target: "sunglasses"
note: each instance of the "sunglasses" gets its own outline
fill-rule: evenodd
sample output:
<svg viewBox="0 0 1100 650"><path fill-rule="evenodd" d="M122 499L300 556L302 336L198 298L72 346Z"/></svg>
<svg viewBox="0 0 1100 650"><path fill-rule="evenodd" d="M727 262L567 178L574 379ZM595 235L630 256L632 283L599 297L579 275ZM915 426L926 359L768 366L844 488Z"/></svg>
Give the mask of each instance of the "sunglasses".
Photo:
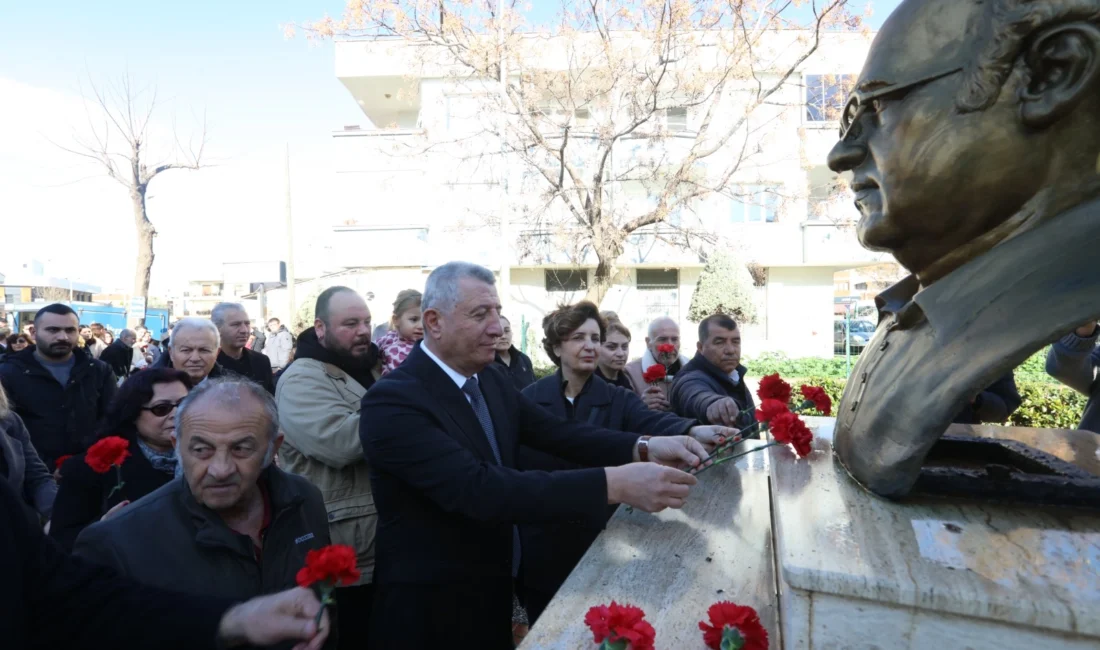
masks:
<svg viewBox="0 0 1100 650"><path fill-rule="evenodd" d="M182 400L179 402L163 402L147 407L142 407L142 410L149 411L156 417L163 417L168 415L178 407Z"/></svg>
<svg viewBox="0 0 1100 650"><path fill-rule="evenodd" d="M873 105L874 101L887 96L911 90L919 86L951 75L962 71L963 67L957 67L952 69L926 76L913 81L892 84L879 87L869 91L853 90L841 115L840 122L840 141L846 141L850 137L859 137L861 133L859 126L860 119L868 112L874 112Z"/></svg>

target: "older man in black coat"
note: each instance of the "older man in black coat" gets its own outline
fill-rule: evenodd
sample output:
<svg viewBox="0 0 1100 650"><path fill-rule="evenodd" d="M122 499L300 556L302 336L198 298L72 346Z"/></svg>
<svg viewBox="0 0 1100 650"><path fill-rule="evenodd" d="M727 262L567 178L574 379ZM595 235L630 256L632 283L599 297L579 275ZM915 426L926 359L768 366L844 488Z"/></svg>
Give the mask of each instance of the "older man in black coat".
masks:
<svg viewBox="0 0 1100 650"><path fill-rule="evenodd" d="M583 519L602 523L608 504L627 503L649 512L682 505L696 479L683 471L644 461L649 459L681 466L698 464L706 453L698 441L682 436L648 439L632 434L607 430L553 416L516 391L510 379L493 366L496 340L501 336L500 309L492 272L476 265L453 262L437 268L427 279L423 300L425 338L402 365L369 390L362 402L359 427L366 457L372 468L372 486L379 517L371 643L381 648L424 648L455 644L485 650L510 650L513 580L521 553L515 523ZM517 448L522 443L592 468L558 472L524 472L515 469Z"/></svg>

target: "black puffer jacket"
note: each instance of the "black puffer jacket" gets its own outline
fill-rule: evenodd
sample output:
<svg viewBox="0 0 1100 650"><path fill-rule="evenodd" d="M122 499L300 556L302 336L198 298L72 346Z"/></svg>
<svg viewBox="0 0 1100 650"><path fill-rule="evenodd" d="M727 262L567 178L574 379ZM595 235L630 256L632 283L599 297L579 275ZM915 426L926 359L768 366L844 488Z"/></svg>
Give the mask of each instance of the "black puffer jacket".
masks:
<svg viewBox="0 0 1100 650"><path fill-rule="evenodd" d="M735 384L729 375L724 373L700 353L697 354L677 373L668 393L672 408L678 415L696 419L705 424L722 424L710 422L706 416L707 409L715 402L726 397L733 397L739 408L740 412L734 424L736 428L743 429L755 423L755 406L751 393L747 388L745 382L747 371L743 365L738 366L739 381Z"/></svg>
<svg viewBox="0 0 1100 650"><path fill-rule="evenodd" d="M266 485L270 507L270 522L263 536L262 556L258 557L249 536L232 531L218 515L195 499L183 478L174 479L162 487L122 509L112 518L92 524L79 534L73 551L76 556L113 568L117 572L144 584L195 595L244 600L294 587L296 573L305 563L306 552L329 544L328 522L320 491L303 478L285 473L272 465L262 472L260 479Z"/></svg>
<svg viewBox="0 0 1100 650"><path fill-rule="evenodd" d="M46 368L42 366L34 356L35 347L31 346L8 357L0 364L0 380L12 404L12 410L21 417L40 456L50 470L54 469L56 459L62 455L82 453L91 442L99 421L104 415L117 390L116 379L107 365L78 348L73 350L75 360L68 384L63 387Z"/></svg>

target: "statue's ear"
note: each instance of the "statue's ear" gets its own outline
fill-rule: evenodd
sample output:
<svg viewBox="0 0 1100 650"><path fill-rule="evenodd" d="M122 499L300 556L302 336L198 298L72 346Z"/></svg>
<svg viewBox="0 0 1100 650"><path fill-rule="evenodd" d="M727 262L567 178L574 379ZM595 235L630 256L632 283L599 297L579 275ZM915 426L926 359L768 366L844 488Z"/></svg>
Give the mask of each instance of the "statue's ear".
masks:
<svg viewBox="0 0 1100 650"><path fill-rule="evenodd" d="M1028 127L1042 129L1071 113L1082 100L1098 92L1097 82L1100 78L1100 29L1095 25L1083 21L1059 25L1042 31L1032 39L1024 55L1024 61L1030 77L1027 86L1019 91L1021 118Z"/></svg>

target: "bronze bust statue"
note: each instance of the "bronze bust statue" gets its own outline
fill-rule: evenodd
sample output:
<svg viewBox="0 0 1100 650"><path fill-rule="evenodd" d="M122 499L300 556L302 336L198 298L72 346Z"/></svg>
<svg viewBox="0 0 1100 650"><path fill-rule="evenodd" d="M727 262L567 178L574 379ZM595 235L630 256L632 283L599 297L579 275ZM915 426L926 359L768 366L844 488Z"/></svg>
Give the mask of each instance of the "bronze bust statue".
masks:
<svg viewBox="0 0 1100 650"><path fill-rule="evenodd" d="M1065 333L1100 314L1100 0L905 0L886 21L874 42L841 121L841 137L827 157L835 172L851 171L860 221L856 231L865 248L890 252L912 275L878 296L879 325L850 377L837 413L834 449L849 473L866 488L885 497L902 497L914 486L926 457L956 413L986 386Z"/></svg>

